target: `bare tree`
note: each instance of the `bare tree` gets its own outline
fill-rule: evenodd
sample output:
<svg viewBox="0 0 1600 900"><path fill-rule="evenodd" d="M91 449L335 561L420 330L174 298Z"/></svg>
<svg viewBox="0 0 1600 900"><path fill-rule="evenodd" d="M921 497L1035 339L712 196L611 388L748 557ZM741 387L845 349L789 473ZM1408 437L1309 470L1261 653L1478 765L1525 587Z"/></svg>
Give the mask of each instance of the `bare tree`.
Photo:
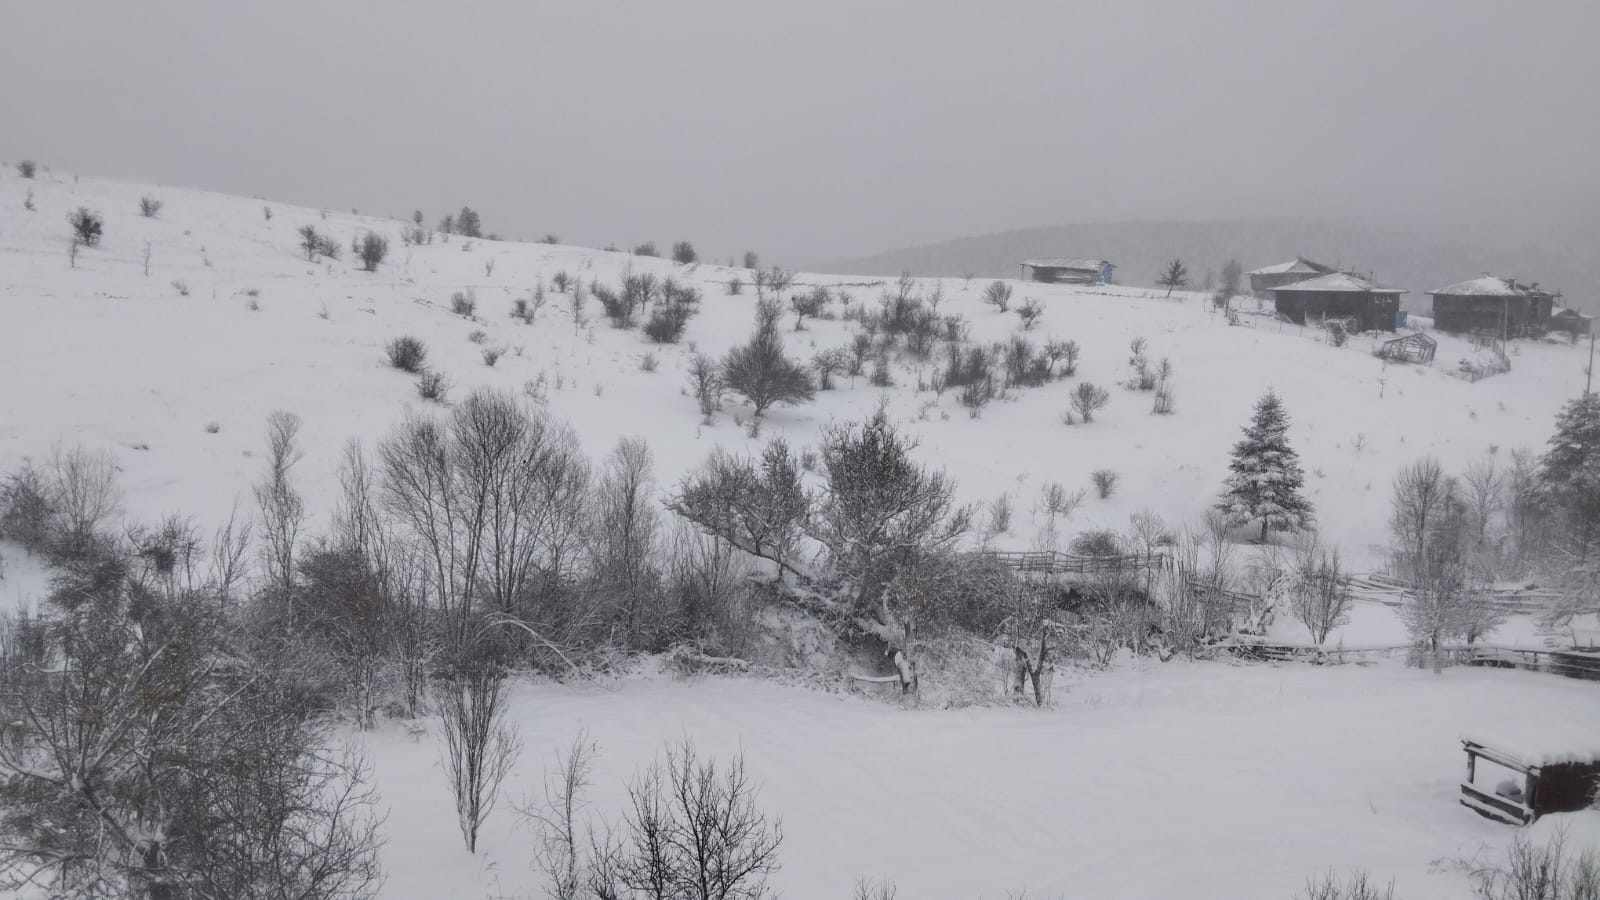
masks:
<svg viewBox="0 0 1600 900"><path fill-rule="evenodd" d="M721 365L721 382L727 389L746 398L754 408L755 415L759 417L773 404L797 405L813 400L814 392L810 377L803 365L785 356L782 340L774 322L761 322L749 342L730 351Z"/></svg>
<svg viewBox="0 0 1600 900"><path fill-rule="evenodd" d="M764 900L773 896L766 881L780 867L778 854L783 838L781 822L770 821L756 806L757 792L746 771L742 754L720 769L713 760L701 760L692 742L668 749L665 763L654 766L629 786L630 810L621 834L610 836L597 855L599 859L591 874L589 888L597 897L662 900Z"/></svg>
<svg viewBox="0 0 1600 900"><path fill-rule="evenodd" d="M299 534L306 517L302 498L290 482L289 471L302 456L296 442L302 422L297 415L280 409L269 415L267 426L267 475L253 488L260 514L264 541L262 562L269 581L278 588L288 590L294 583L295 556Z"/></svg>
<svg viewBox="0 0 1600 900"><path fill-rule="evenodd" d="M389 249L388 240L374 232L368 231L356 246L357 254L365 271L375 272L378 266L386 257Z"/></svg>
<svg viewBox="0 0 1600 900"><path fill-rule="evenodd" d="M0 657L0 834L0 883L11 889L48 884L64 896L363 898L373 896L380 880L377 857L380 823L366 765L356 756L326 751L331 736L307 717L281 669L228 641L209 587L168 599L115 577L86 591L94 616L48 611L45 620L10 624L4 645L22 651Z"/></svg>
<svg viewBox="0 0 1600 900"><path fill-rule="evenodd" d="M631 638L640 638L654 622L646 622L645 616L653 611L646 606L659 594L658 550L660 524L652 494L654 488L652 455L646 442L638 437L621 439L609 458L597 488L592 552L596 574L618 603L623 627Z"/></svg>
<svg viewBox="0 0 1600 900"><path fill-rule="evenodd" d="M1476 548L1481 553L1487 553L1490 548L1490 525L1505 504L1505 476L1498 470L1492 457L1486 457L1469 465L1461 481L1463 499L1465 503Z"/></svg>
<svg viewBox="0 0 1600 900"><path fill-rule="evenodd" d="M720 449L714 451L700 468L684 478L677 494L668 501L669 508L704 532L725 540L748 554L773 562L780 570L800 574L793 561L793 552L809 516L812 501L801 482L797 463L787 444L780 439L768 444L759 461L735 456Z"/></svg>
<svg viewBox="0 0 1600 900"><path fill-rule="evenodd" d="M1295 579L1291 601L1291 608L1296 617L1307 629L1313 641L1320 646L1334 628L1347 623L1353 600L1337 548L1325 548L1313 532L1301 537L1295 551Z"/></svg>
<svg viewBox="0 0 1600 900"><path fill-rule="evenodd" d="M1391 527L1399 547L1396 552L1396 565L1400 575L1413 580L1420 576L1426 560L1429 541L1440 519L1444 517L1448 508L1457 502L1457 488L1454 480L1445 474L1437 459L1426 457L1404 468L1395 478L1391 503Z"/></svg>
<svg viewBox="0 0 1600 900"><path fill-rule="evenodd" d="M467 850L475 854L479 829L496 805L501 785L521 754L521 740L514 727L505 721L506 703L505 672L492 662L463 659L450 674L435 681L433 689L442 724L442 762L455 802L459 825Z"/></svg>
<svg viewBox="0 0 1600 900"><path fill-rule="evenodd" d="M589 739L586 732L579 731L565 755L557 755L555 770L545 772L542 798L527 800L518 810L535 828L537 837L533 853L535 862L547 879L546 894L553 900L583 900L589 866L586 843L579 818L586 803L584 795L589 785L594 760L598 753L598 746Z"/></svg>
<svg viewBox="0 0 1600 900"><path fill-rule="evenodd" d="M902 436L881 412L860 426L840 425L825 430L822 451L828 485L810 525L811 535L828 548L836 567L856 584L855 605L857 612L873 612L884 587L900 566L948 548L970 529L973 510L954 503L955 484L942 472L929 471L910 459L915 442Z"/></svg>

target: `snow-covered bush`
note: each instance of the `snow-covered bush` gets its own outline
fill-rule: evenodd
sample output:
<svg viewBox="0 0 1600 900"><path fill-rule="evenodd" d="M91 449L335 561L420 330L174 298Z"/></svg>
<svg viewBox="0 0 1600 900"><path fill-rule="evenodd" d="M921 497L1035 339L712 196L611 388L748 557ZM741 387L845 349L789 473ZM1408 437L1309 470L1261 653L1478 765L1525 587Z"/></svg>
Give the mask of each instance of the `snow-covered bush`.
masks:
<svg viewBox="0 0 1600 900"><path fill-rule="evenodd" d="M636 256L653 257L659 257L659 253L653 241L647 241L643 243L635 246L631 253Z"/></svg>
<svg viewBox="0 0 1600 900"><path fill-rule="evenodd" d="M388 240L374 232L368 231L361 239L356 247L358 256L362 263L363 270L370 272L375 272L379 264L386 258L389 247Z"/></svg>
<svg viewBox="0 0 1600 900"><path fill-rule="evenodd" d="M16 168L21 178L28 179L34 179L37 171L37 166L34 161L25 159L16 164Z"/></svg>
<svg viewBox="0 0 1600 900"><path fill-rule="evenodd" d="M672 258L674 262L685 265L689 265L698 262L698 256L692 244L688 240L674 242L672 253Z"/></svg>
<svg viewBox="0 0 1600 900"><path fill-rule="evenodd" d="M1078 384L1070 396L1072 409L1080 420L1085 423L1092 422L1094 413L1108 405L1110 398L1109 392L1091 382L1086 381Z"/></svg>
<svg viewBox="0 0 1600 900"><path fill-rule="evenodd" d="M1015 311L1019 317L1024 331L1030 331L1042 317L1043 309L1037 300L1028 299Z"/></svg>
<svg viewBox="0 0 1600 900"><path fill-rule="evenodd" d="M416 385L418 396L422 399L443 404L446 400L450 386L448 378L441 372L434 370L420 372Z"/></svg>
<svg viewBox="0 0 1600 900"><path fill-rule="evenodd" d="M419 339L412 336L402 336L392 339L387 345L386 350L388 363L392 367L411 374L422 373L427 357L426 345Z"/></svg>
<svg viewBox="0 0 1600 900"><path fill-rule="evenodd" d="M1006 312L1012 295L1013 289L1003 281L996 280L986 287L982 295L982 302L995 307L1001 312Z"/></svg>
<svg viewBox="0 0 1600 900"><path fill-rule="evenodd" d="M140 198L139 207L141 216L147 218L154 218L158 216L163 206L163 202L148 196Z"/></svg>
<svg viewBox="0 0 1600 900"><path fill-rule="evenodd" d="M1099 469L1091 473L1091 481L1100 499L1108 499L1114 492L1120 481L1120 475L1111 469Z"/></svg>
<svg viewBox="0 0 1600 900"><path fill-rule="evenodd" d="M103 220L101 216L85 207L80 206L68 216L67 220L73 231L76 243L92 247L97 246L103 234Z"/></svg>
<svg viewBox="0 0 1600 900"><path fill-rule="evenodd" d="M777 330L776 320L763 318L749 342L730 350L722 362L721 380L726 389L743 397L754 407L755 415L759 417L773 404L799 405L813 400L814 389L805 367L785 356L782 340Z"/></svg>
<svg viewBox="0 0 1600 900"><path fill-rule="evenodd" d="M505 352L505 348L501 347L485 347L481 352L481 356L485 365L489 367L494 367Z"/></svg>
<svg viewBox="0 0 1600 900"><path fill-rule="evenodd" d="M676 343L681 337L686 327L688 320L695 310L689 305L677 303L672 304L658 303L653 310L643 329L646 336L656 343Z"/></svg>
<svg viewBox="0 0 1600 900"><path fill-rule="evenodd" d="M1343 879L1330 869L1319 878L1308 878L1304 892L1295 900L1394 900L1394 883L1381 886L1374 882L1364 870L1356 870Z"/></svg>

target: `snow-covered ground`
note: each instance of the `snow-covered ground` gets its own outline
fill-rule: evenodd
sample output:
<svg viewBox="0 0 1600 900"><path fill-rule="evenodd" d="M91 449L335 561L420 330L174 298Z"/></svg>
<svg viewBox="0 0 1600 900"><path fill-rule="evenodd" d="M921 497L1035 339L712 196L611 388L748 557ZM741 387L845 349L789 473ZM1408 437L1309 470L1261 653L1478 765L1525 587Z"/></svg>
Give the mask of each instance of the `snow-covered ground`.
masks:
<svg viewBox="0 0 1600 900"><path fill-rule="evenodd" d="M785 863L775 885L791 898L847 898L858 876L892 876L906 897L970 900L1028 888L1030 898L1290 898L1311 874L1363 866L1411 900L1455 900L1470 893L1464 861L1485 862L1501 852L1515 830L1479 817L1457 803L1466 761L1458 737L1492 721L1502 730L1535 736L1555 722L1586 729L1600 743L1600 717L1575 717L1600 707L1595 684L1512 670L1451 669L1438 676L1400 666L1282 667L1176 663L1098 674L1058 687L1058 708L915 711L758 681L634 679L604 686L526 686L516 693L517 721L529 746L505 793L513 800L539 790L542 767L583 728L600 745L591 812L617 818L623 807L622 785L669 743L691 734L701 752L723 758L742 749L766 810L783 816ZM490 819L476 859L461 849L433 735L413 736L396 727L365 737L382 785L405 785L388 793L390 841L384 856L391 897L536 896L539 882L528 861L532 837L507 807ZM1558 817L1588 823L1600 812Z"/></svg>
<svg viewBox="0 0 1600 900"><path fill-rule="evenodd" d="M1544 445L1561 402L1582 390L1585 347L1514 344L1512 372L1473 385L1445 374L1471 348L1443 334L1435 366L1383 366L1365 336L1334 349L1306 330L1247 315L1256 327L1230 327L1195 294L1169 301L1149 290L1017 284L1013 307L1034 297L1046 310L1031 339L1072 338L1084 348L1079 376L996 402L974 421L953 395L917 391L919 366L897 365L890 390L847 379L806 407L773 409L758 440L735 423L750 413L733 403L713 426L702 426L683 374L692 347L716 355L749 335L754 292L727 297L724 283L747 272L704 263L696 267L574 247L474 241L401 247L399 221L340 214L200 192L42 173L32 182L0 171L0 376L8 387L0 422L0 470L64 441L112 451L121 467L129 514L144 519L179 510L205 522L222 518L258 475L266 414L284 408L302 417L305 456L294 475L315 512L327 511L339 448L353 436L372 442L409 411L434 409L416 397L412 379L384 366L383 345L397 334L419 335L460 396L481 385L520 391L542 377L550 411L570 422L597 457L628 434L647 437L666 486L716 445L745 448L781 434L799 448L815 446L821 425L866 416L886 397L890 414L921 439L920 458L952 472L966 500L987 501L1007 492L1017 513L997 544L1028 548L1047 519L1037 501L1046 483L1087 489L1089 472L1109 467L1122 475L1116 495L1088 500L1061 529L1063 539L1089 526L1125 527L1130 513L1151 508L1174 522L1195 521L1215 501L1233 443L1260 393L1271 387L1284 396L1321 530L1358 569L1377 566L1387 531L1389 485L1397 468L1431 453L1454 471L1487 454ZM574 327L563 296L552 293L532 326L509 318L511 303L560 271L614 285L628 266L701 286L706 298L680 346L653 346L637 331L611 330L591 299L585 327ZM1151 395L1123 389L1130 338L1145 336L1151 358L1169 357L1176 368L1177 414L1151 415ZM978 339L1002 340L1017 331L1018 318L980 303L981 284L946 278L943 311L964 314ZM67 212L82 204L105 214L106 237L69 268ZM819 320L785 336L793 356L846 345L857 325ZM1084 379L1112 388L1112 403L1088 425L1063 425L1070 389ZM377 274L358 271L347 242L370 227L391 237L392 250ZM343 261L308 263L298 252L296 230L309 223L347 245ZM450 295L471 287L478 296L476 322L449 313ZM491 369L467 336L478 329L508 353ZM165 201L159 219L140 218L137 200L146 194ZM846 287L859 302L875 303L881 286ZM858 280L801 273L801 285ZM640 370L646 353L660 361L655 373ZM22 209L31 188L37 211Z"/></svg>
<svg viewBox="0 0 1600 900"><path fill-rule="evenodd" d="M1429 453L1457 472L1481 456L1543 446L1561 402L1583 388L1584 350L1560 345L1516 344L1512 372L1473 385L1445 374L1471 348L1442 334L1434 367L1383 366L1364 337L1334 349L1310 331L1247 315L1254 327L1230 327L1195 294L1172 300L1141 290L1018 284L1013 305L1035 297L1046 309L1032 339L1073 338L1084 348L1078 377L999 400L974 421L950 394L918 393L918 367L898 365L889 390L847 380L809 406L772 410L758 440L736 422L750 413L733 403L714 425L702 426L683 374L691 349L719 355L750 332L754 295L727 296L724 283L749 272L570 247L460 240L405 248L398 222L193 191L44 174L28 182L5 170L0 185L0 473L63 443L113 453L133 520L180 512L213 527L235 507L250 516L249 484L261 475L264 419L279 408L301 416L304 457L292 472L314 515L329 512L341 446L354 437L370 445L406 414L438 409L418 399L411 378L386 367L382 347L398 334L419 336L460 397L479 385L540 394L597 458L624 435L648 438L664 488L717 445L745 450L779 434L803 450L829 421L863 418L880 404L921 442L920 458L950 471L967 501L1010 495L1016 514L997 546L1032 547L1046 519L1036 500L1047 483L1086 488L1090 471L1111 467L1123 476L1114 497L1088 500L1062 527L1061 539L1150 508L1175 523L1195 520L1213 503L1240 427L1266 387L1284 396L1322 531L1359 570L1380 564L1395 470ZM1460 734L1488 720L1517 730L1600 708L1593 685L1514 671L1449 671L1437 677L1388 664L1323 668L1168 664L1083 677L1049 710L902 711L868 700L742 680L633 679L601 687L524 686L514 708L530 748L507 793L511 800L538 783L540 759L585 727L605 747L594 790L597 807L616 813L619 785L666 741L691 733L706 752L744 750L787 834L780 885L789 898L842 898L858 875L891 875L909 897L1001 897L1008 888L1076 897L1286 897L1319 868L1364 865L1412 898L1463 896L1464 877L1452 861L1501 847L1510 833L1456 806ZM537 896L524 834L504 803L476 859L461 851L431 735L415 736L396 724L366 737L390 808L387 897ZM559 271L616 285L627 266L695 284L706 297L681 346L651 346L638 332L609 329L594 301L578 326L554 292L531 326L509 318L510 304ZM1177 414L1152 416L1149 395L1123 389L1128 341L1139 335L1176 367ZM980 304L981 284L945 279L945 311L964 314L981 340L1009 337L1019 320ZM1390 608L1364 603L1329 643L1396 644L1404 635ZM0 598L8 607L38 601L43 577L33 562L2 546L7 562ZM1113 401L1090 425L1064 426L1068 390L1084 378L1111 387ZM848 344L854 324L816 320L784 336L794 356ZM67 212L82 204L105 214L106 238L69 265ZM390 258L373 274L348 259L349 239L371 228L391 237ZM308 223L347 247L344 261L308 263L297 251L297 229ZM478 297L476 321L449 312L450 294L472 288ZM467 335L480 329L507 354L491 369ZM1538 645L1528 622L1512 622L1500 639ZM144 194L165 202L159 219L137 215ZM861 281L802 273L801 285ZM1279 638L1302 640L1303 628L1281 621ZM880 286L844 288L872 304Z"/></svg>

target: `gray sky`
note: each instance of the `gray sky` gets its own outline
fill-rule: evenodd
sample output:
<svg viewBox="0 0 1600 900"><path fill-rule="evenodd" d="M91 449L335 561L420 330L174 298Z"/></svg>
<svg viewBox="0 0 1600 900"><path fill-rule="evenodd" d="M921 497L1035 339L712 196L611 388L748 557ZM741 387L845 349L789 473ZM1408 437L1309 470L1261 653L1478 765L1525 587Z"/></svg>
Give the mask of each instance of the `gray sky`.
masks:
<svg viewBox="0 0 1600 900"><path fill-rule="evenodd" d="M606 0L275 0L36 0L9 4L0 15L0 155L85 172L402 216L419 206L433 219L467 202L480 211L487 229L531 239L551 230L572 243L694 240L702 253L725 257L748 247L789 264L1002 229L1101 218L1199 218L1274 215L1541 217L1547 205L1600 202L1600 3L1595 0L1233 0L973 2L682 0L667 3Z"/></svg>

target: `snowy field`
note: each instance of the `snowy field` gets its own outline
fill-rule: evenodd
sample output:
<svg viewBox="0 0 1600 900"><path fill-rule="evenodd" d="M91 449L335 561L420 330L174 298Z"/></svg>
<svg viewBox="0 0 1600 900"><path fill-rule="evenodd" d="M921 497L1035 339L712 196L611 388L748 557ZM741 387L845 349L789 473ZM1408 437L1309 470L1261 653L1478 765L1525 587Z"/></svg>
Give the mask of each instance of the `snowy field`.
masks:
<svg viewBox="0 0 1600 900"><path fill-rule="evenodd" d="M766 810L783 816L785 866L775 882L788 898L847 898L858 876L892 877L908 898L1001 898L1027 887L1032 897L1222 900L1293 897L1309 873L1359 867L1396 882L1397 898L1453 900L1469 895L1468 867L1496 858L1515 830L1479 817L1456 802L1466 763L1457 737L1489 723L1524 734L1578 726L1600 742L1600 715L1573 723L1575 712L1600 710L1595 684L1518 671L1451 669L1438 676L1390 663L1334 668L1166 664L1087 676L1057 690L1058 708L908 711L865 700L752 681L636 679L602 687L527 686L516 693L516 717L528 747L505 792L513 800L538 790L543 765L582 728L601 746L590 813L617 817L624 801L620 784L649 764L662 745L692 735L702 753L724 757L742 749ZM365 738L377 767L390 807L386 898L537 896L538 881L529 864L530 834L509 807L495 812L475 858L462 851L433 740L395 728ZM1600 838L1600 812L1555 817Z"/></svg>
<svg viewBox="0 0 1600 900"><path fill-rule="evenodd" d="M1583 388L1584 349L1552 344L1516 344L1512 372L1473 385L1446 374L1471 348L1444 335L1433 367L1384 367L1366 337L1336 349L1311 332L1250 315L1255 327L1230 327L1197 295L1018 284L1013 306L1035 297L1046 309L1032 341L1072 338L1084 347L1079 376L999 400L974 421L952 396L916 390L926 368L900 363L887 390L848 380L810 406L772 410L758 440L738 424L750 411L732 403L713 425L701 424L683 372L692 347L717 356L749 334L755 296L727 296L726 281L750 273L578 248L475 240L401 247L398 220L328 213L258 200L44 173L27 183L5 169L0 186L0 473L65 443L114 454L130 520L184 512L208 531L235 509L253 516L249 485L261 475L264 419L280 408L300 415L305 456L292 475L318 520L329 512L340 448L353 437L370 446L406 415L438 410L417 398L412 379L385 366L383 347L393 336L419 336L460 397L482 385L536 396L599 458L623 435L648 439L663 490L716 446L750 450L780 434L799 449L816 446L820 427L885 408L920 443L919 458L949 470L969 502L1009 495L1016 515L997 547L1033 548L1046 519L1037 499L1047 483L1086 488L1091 470L1116 469L1122 486L1108 501L1091 498L1062 526L1059 541L1150 508L1176 524L1198 519L1216 499L1231 448L1258 395L1270 386L1284 397L1322 532L1359 571L1380 566L1394 471L1429 453L1455 472L1488 454L1543 446L1562 402ZM1455 786L1465 767L1456 736L1488 720L1510 730L1581 719L1600 727L1600 692L1591 684L1520 672L1453 670L1434 676L1391 663L1330 668L1154 664L1058 682L1054 710L905 711L876 701L751 681L635 678L604 686L522 686L513 711L529 746L475 858L462 851L433 736L393 723L365 737L389 809L386 897L539 897L512 802L538 785L543 761L584 727L603 746L593 794L596 812L619 813L620 783L684 733L718 756L742 749L786 835L779 888L796 900L844 898L859 875L895 878L905 899L998 897L1026 887L1034 898L1289 898L1313 871L1362 865L1410 898L1462 898L1468 881L1459 862L1498 852L1512 833L1457 806ZM559 271L615 285L628 266L699 286L706 296L681 345L652 346L638 332L609 329L593 300L581 325L554 292L531 326L509 318L510 305ZM1177 414L1152 416L1149 395L1125 390L1127 343L1138 335L1176 367ZM943 311L966 315L975 338L1003 340L1019 320L979 303L981 284L945 279ZM1390 608L1363 603L1329 644L1398 644L1404 633ZM39 602L44 574L12 548L0 547L8 562L0 598L7 607ZM105 241L69 266L66 213L82 204L106 215ZM1110 388L1113 401L1090 425L1063 425L1068 391L1085 378ZM800 332L784 331L792 356L847 345L855 324L813 320ZM344 261L309 263L296 251L296 229L311 223L347 247ZM347 243L370 228L391 236L390 258L373 274L356 270ZM450 313L450 295L471 288L478 298L474 321ZM1495 640L1538 646L1531 624L1515 620ZM469 333L509 352L491 369ZM165 201L159 219L137 216L142 195ZM803 286L861 281L802 273ZM882 285L843 288L873 305ZM1277 638L1303 640L1301 626L1281 621Z"/></svg>

